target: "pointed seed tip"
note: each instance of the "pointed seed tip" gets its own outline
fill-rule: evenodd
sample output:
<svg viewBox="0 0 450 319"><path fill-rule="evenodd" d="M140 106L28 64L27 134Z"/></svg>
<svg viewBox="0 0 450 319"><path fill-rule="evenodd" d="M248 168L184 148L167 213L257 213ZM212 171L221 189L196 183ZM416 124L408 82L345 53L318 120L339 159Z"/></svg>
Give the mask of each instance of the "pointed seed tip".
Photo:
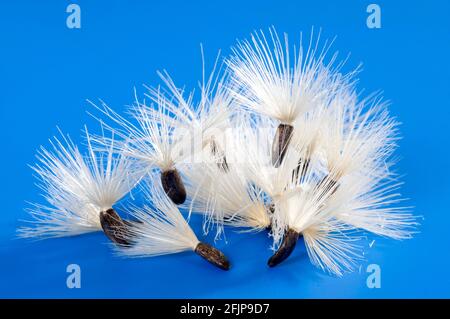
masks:
<svg viewBox="0 0 450 319"><path fill-rule="evenodd" d="M283 240L279 248L269 259L267 263L269 267L273 267L279 264L289 257L293 251L296 245L298 239L300 235L298 232L290 228L286 231L286 232L283 238Z"/></svg>
<svg viewBox="0 0 450 319"><path fill-rule="evenodd" d="M212 264L221 269L227 271L231 268L231 264L227 258L221 251L214 247L208 244L201 242L199 242L196 247L194 251L197 254Z"/></svg>

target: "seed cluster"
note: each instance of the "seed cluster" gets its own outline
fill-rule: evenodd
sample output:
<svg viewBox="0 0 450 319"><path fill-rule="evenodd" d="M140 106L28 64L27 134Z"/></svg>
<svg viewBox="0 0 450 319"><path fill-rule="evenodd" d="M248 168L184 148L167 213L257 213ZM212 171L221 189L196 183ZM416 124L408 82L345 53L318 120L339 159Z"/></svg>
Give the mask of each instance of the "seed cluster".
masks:
<svg viewBox="0 0 450 319"><path fill-rule="evenodd" d="M336 54L327 61L328 44L320 48L319 38L311 34L310 47L305 51L302 46L289 46L287 34L282 41L273 27L267 34L256 32L247 40L238 42L220 68L217 61L211 76L202 82L200 99L193 92L186 95L166 73L160 73L165 88L148 88L149 103L137 99L130 109L130 118L121 115L105 104L94 105L102 125L102 135L92 135L86 130L88 151L85 156L68 137L54 138L51 151L41 147L34 170L40 179L47 204L36 204L28 210L32 217L31 226L18 229L22 237L56 237L76 235L101 230L114 243L113 247L123 255L144 257L188 251L192 251L220 269L229 270L230 263L223 253L212 246L199 240L181 211L204 214L204 233L214 230L218 240L228 227L265 232L273 238L273 254L267 262L270 267L276 266L290 256L301 236L312 264L337 276L352 270L362 253L355 243L362 239L356 234L361 231L396 239L410 238L417 224L414 216L399 204L402 199L396 190L399 184L392 170L391 156L396 148L398 123L389 114L386 103L377 94L362 99L355 86L357 70L344 74L342 63L336 63ZM135 188L142 190L148 205L128 205L130 219L122 219L113 207Z"/></svg>

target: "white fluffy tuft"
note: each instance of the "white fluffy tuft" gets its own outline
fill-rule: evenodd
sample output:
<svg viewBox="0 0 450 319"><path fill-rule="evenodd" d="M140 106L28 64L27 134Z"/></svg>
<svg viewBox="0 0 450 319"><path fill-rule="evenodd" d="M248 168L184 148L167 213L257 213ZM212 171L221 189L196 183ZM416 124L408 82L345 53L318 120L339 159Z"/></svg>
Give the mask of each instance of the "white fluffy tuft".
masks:
<svg viewBox="0 0 450 319"><path fill-rule="evenodd" d="M38 163L33 168L40 180L39 186L44 192L43 197L47 200L47 205L34 204L28 211L33 218L30 222L32 226L19 228L19 235L23 237L57 237L80 234L101 229L98 213L111 207L131 190L140 179L143 174L142 170L134 161L123 155L114 153L114 138L105 139L106 152L95 152L92 146L90 136L86 128L86 134L88 150L88 155L84 157L70 139L62 134L62 142L57 138L50 142L53 148L51 152L42 146L38 156Z"/></svg>
<svg viewBox="0 0 450 319"><path fill-rule="evenodd" d="M175 132L176 116L170 112L170 102L163 94L159 94L154 104L146 105L145 102L140 102L136 96L136 103L129 110L136 123L136 125L113 110L103 102L101 106L93 105L103 114L119 126L117 133L123 140L116 145L116 150L125 155L145 163L148 168L158 167L162 171L170 169L182 162L186 155L182 144ZM104 124L102 120L98 120L111 130L115 130L112 126Z"/></svg>
<svg viewBox="0 0 450 319"><path fill-rule="evenodd" d="M144 257L162 255L176 253L184 251L194 250L199 242L196 236L180 212L177 206L170 201L160 185L156 183L149 182L145 184L145 192L147 199L151 202L153 207L145 205L141 208L136 207L132 207L130 215L136 220L132 222L132 227L126 228L129 236L128 240L132 242L131 247L125 247L115 246L119 254L131 257Z"/></svg>
<svg viewBox="0 0 450 319"><path fill-rule="evenodd" d="M329 62L325 64L325 58L331 45L327 40L320 50L320 33L314 43L314 34L312 33L308 49L304 49L301 38L298 48L289 46L288 37L285 33L283 42L273 27L267 37L262 31L251 34L251 40L242 41L233 49L234 55L227 62L233 74L232 81L240 89L235 91L235 96L242 106L255 112L277 120L286 124L291 124L300 116L324 102L333 94L336 89L343 86L352 77L353 72L344 77L338 72L340 65L335 70L331 67L337 56L332 56Z"/></svg>
<svg viewBox="0 0 450 319"><path fill-rule="evenodd" d="M246 228L256 231L267 228L270 224L270 219L267 206L264 201L262 192L254 187L238 167L239 164L230 161L226 172L215 163L196 164L188 169L184 170L184 174L187 178L188 193L192 194L191 202L188 205L190 212L205 213L204 232L208 233L211 227L216 226L216 239L220 238L223 231L223 226L227 225L235 227Z"/></svg>

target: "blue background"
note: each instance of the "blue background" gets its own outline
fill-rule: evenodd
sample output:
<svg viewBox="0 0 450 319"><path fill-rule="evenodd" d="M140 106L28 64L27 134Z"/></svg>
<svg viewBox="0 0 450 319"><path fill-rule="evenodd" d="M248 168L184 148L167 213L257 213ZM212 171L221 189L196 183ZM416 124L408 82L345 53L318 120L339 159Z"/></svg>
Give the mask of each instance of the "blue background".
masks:
<svg viewBox="0 0 450 319"><path fill-rule="evenodd" d="M81 5L82 29L74 30L66 28L66 7L71 1L21 1L0 2L0 76L1 162L0 265L0 297L327 297L361 297L365 298L396 297L450 297L449 174L449 112L450 1L377 1L382 10L382 29L368 29L365 24L368 1L210 1L72 1ZM226 56L237 38L245 38L255 29L272 26L294 38L301 31L309 32L313 26L322 28L324 37L337 37L334 47L344 57L351 52L348 69L364 62L359 88L369 92L382 89L386 98L392 101L391 111L402 122L398 172L404 175L403 195L409 198L416 214L424 216L419 234L414 239L400 242L376 238L360 270L340 278L327 275L310 264L302 244L284 264L271 270L266 265L270 241L265 234L237 234L227 231L228 246L223 242L217 243L233 262L232 271L224 272L209 266L192 253L136 260L128 260L113 256L102 233L78 237L31 242L15 238L15 230L24 214L25 201L40 201L31 170L26 166L33 163L36 149L57 132L56 124L78 141L83 123L96 124L86 113L89 107L85 100L102 98L119 112L133 101L133 87L143 94L142 84L159 84L155 70L167 69L178 83L193 88L201 77L200 43L204 44L207 62L212 62L220 48ZM82 272L82 289L67 289L66 284L66 266L72 263L80 264ZM366 266L372 263L380 264L382 273L380 290L366 287ZM197 218L192 224L200 235L200 222Z"/></svg>

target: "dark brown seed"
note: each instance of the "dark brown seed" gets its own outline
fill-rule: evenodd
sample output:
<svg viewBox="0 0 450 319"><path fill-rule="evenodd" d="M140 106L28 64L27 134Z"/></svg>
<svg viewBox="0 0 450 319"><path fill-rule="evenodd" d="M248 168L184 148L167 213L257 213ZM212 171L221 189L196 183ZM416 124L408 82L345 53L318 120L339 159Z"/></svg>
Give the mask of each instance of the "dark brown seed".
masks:
<svg viewBox="0 0 450 319"><path fill-rule="evenodd" d="M115 211L114 209L110 208L110 209L100 212L100 220L102 228L105 234L109 239L115 243L127 246L131 243L126 239L130 236L127 232L127 227L125 223Z"/></svg>
<svg viewBox="0 0 450 319"><path fill-rule="evenodd" d="M295 247L300 234L294 230L289 228L286 232L284 236L283 241L279 248L275 253L268 261L268 265L269 267L273 267L277 265L289 257Z"/></svg>
<svg viewBox="0 0 450 319"><path fill-rule="evenodd" d="M205 259L212 264L219 268L223 270L229 270L230 268L230 264L227 258L222 252L208 244L200 242L197 246L194 251L200 256Z"/></svg>
<svg viewBox="0 0 450 319"><path fill-rule="evenodd" d="M170 169L161 173L161 179L162 185L164 190L168 196L175 204L179 205L184 203L186 199L186 190L180 175L177 169Z"/></svg>
<svg viewBox="0 0 450 319"><path fill-rule="evenodd" d="M217 163L217 167L218 165L219 169L225 172L229 172L229 168L226 157L223 151L219 149L218 145L217 144L213 139L210 143L211 154L215 157L216 157L220 158L218 162Z"/></svg>
<svg viewBox="0 0 450 319"><path fill-rule="evenodd" d="M283 160L287 150L289 143L291 139L294 128L292 125L286 124L279 124L273 141L272 148L272 163L275 167L279 167Z"/></svg>

